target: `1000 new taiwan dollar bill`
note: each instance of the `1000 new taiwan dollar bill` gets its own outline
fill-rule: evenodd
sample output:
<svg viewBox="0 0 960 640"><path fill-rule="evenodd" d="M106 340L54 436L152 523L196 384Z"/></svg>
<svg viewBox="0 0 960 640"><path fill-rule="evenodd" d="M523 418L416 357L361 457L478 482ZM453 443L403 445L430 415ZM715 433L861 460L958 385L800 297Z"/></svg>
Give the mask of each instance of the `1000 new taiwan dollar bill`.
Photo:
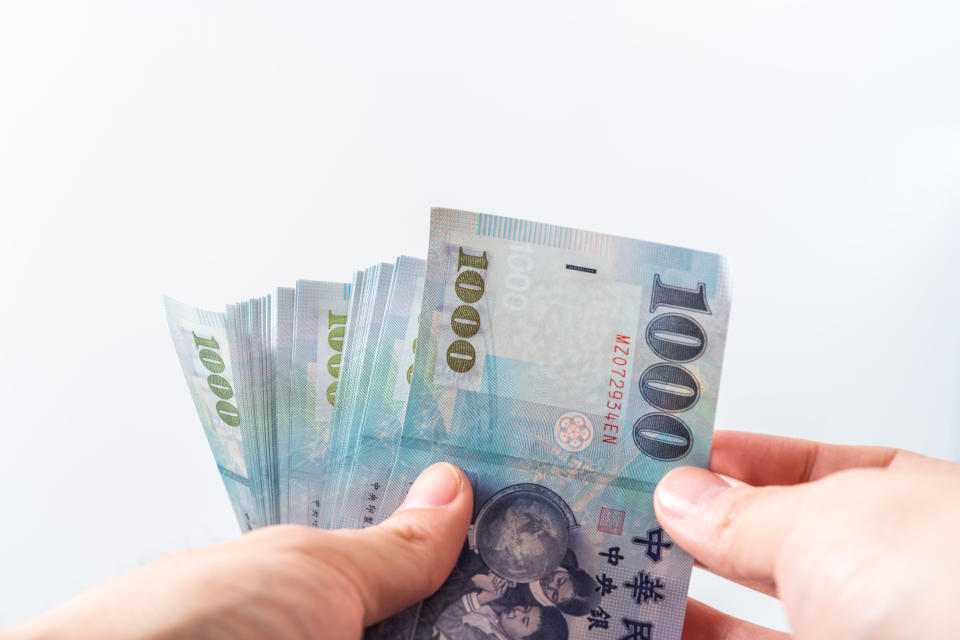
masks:
<svg viewBox="0 0 960 640"><path fill-rule="evenodd" d="M415 625L398 618L368 631L370 637L468 639L539 637L679 640L693 559L670 540L656 521L651 496L661 476L679 465L707 466L730 303L724 259L717 255L612 236L475 213L434 209L416 357L399 456L388 493L402 494L418 472L436 460L449 460L465 470L475 485L474 521L456 568L439 592L421 605Z"/></svg>
<svg viewBox="0 0 960 640"><path fill-rule="evenodd" d="M232 362L228 341L228 332L224 313L204 310L181 303L168 297L164 297L165 310L176 353L220 474L228 494L241 530L248 531L262 524L257 520L257 510L245 461L241 430L242 420L233 384Z"/></svg>

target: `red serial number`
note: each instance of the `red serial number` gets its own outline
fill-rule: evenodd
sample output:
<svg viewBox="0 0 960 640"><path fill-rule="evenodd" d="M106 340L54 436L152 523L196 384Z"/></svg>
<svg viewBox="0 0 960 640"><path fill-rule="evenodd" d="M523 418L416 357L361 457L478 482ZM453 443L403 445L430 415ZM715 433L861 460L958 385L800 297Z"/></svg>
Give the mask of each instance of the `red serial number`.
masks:
<svg viewBox="0 0 960 640"><path fill-rule="evenodd" d="M622 411L623 390L626 384L627 368L631 337L617 334L613 347L610 376L608 380L608 388L607 399L605 407L607 412L601 435L603 443L616 445L618 438L620 416L618 412Z"/></svg>

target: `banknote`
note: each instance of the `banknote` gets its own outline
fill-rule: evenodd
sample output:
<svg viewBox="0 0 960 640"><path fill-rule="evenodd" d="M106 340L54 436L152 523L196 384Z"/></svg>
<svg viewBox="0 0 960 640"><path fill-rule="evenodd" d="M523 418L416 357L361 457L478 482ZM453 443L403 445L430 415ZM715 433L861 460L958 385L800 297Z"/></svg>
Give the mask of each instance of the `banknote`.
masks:
<svg viewBox="0 0 960 640"><path fill-rule="evenodd" d="M726 261L713 254L607 235L469 212L438 209L432 212L430 241L414 367L399 453L387 493L394 501L420 471L434 461L447 460L468 471L475 486L475 514L458 565L442 588L421 606L415 629L390 632L391 637L520 638L534 633L551 638L679 639L692 560L658 526L651 499L657 480L677 465L707 465L730 305Z"/></svg>
<svg viewBox="0 0 960 640"><path fill-rule="evenodd" d="M341 351L351 284L300 280L296 282L290 400L290 443L285 453L288 457L287 523L320 527L320 501L325 485L323 471L330 436L329 427L337 392L337 382L341 361Z"/></svg>
<svg viewBox="0 0 960 640"><path fill-rule="evenodd" d="M352 467L358 445L360 428L369 398L371 374L380 338L386 305L393 282L394 266L385 262L377 266L370 295L368 308L365 310L361 328L356 382L347 401L351 408L345 424L341 426L344 437L343 444L335 461L334 477L336 489L334 507L335 518L328 522L330 528L341 528L340 520L343 515L342 509L346 483Z"/></svg>
<svg viewBox="0 0 960 640"><path fill-rule="evenodd" d="M335 460L345 438L344 428L348 421L353 408L351 391L357 378L362 345L362 325L373 283L376 265L355 273L348 306L349 310L345 317L335 398L331 405L327 451L324 457L322 477L326 480L320 490L320 527L331 528L330 524L336 517L335 505L336 499L336 478L337 466Z"/></svg>
<svg viewBox="0 0 960 640"><path fill-rule="evenodd" d="M230 350L233 356L232 368L234 376L239 410L247 417L241 424L244 445L243 451L251 482L250 486L257 512L257 520L263 525L277 522L272 486L275 476L271 476L268 436L273 416L272 406L273 384L264 359L270 356L264 345L265 333L264 323L269 316L270 300L268 296L263 298L254 298L227 306L226 317Z"/></svg>
<svg viewBox="0 0 960 640"><path fill-rule="evenodd" d="M398 504L386 503L384 494L395 459L405 413L414 356L426 261L402 255L395 266L371 368L370 378L359 422L359 434L339 511L341 527L360 528L374 524L394 510Z"/></svg>
<svg viewBox="0 0 960 640"><path fill-rule="evenodd" d="M279 522L288 522L288 493L289 487L286 479L289 475L290 421L290 383L292 362L295 304L295 289L282 287L276 289L276 303L273 307L274 311L271 318L272 336L271 352L273 360L275 399L274 421L276 433L275 443L277 504ZM288 455L281 455L282 451Z"/></svg>
<svg viewBox="0 0 960 640"><path fill-rule="evenodd" d="M254 335L252 343L256 366L254 384L256 392L257 415L256 428L258 451L263 477L261 485L262 496L261 501L264 506L264 521L269 524L277 524L279 520L279 509L278 504L275 411L275 388L274 362L271 346L273 341L271 320L275 301L271 293L255 300L257 311L256 324L249 327Z"/></svg>
<svg viewBox="0 0 960 640"><path fill-rule="evenodd" d="M241 530L251 530L259 525L244 458L242 437L240 427L245 417L238 409L234 388L225 317L224 312L214 312L193 307L164 296L164 306L175 350L206 436Z"/></svg>

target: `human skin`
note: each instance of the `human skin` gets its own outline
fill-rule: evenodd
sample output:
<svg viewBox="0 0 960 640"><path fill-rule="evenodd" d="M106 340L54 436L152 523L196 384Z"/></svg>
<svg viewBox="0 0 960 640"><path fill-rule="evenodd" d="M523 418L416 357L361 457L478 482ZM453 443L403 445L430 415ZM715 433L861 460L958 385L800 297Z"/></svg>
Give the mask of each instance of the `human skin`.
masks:
<svg viewBox="0 0 960 640"><path fill-rule="evenodd" d="M801 440L720 430L714 436L709 470L684 466L669 473L659 482L654 499L657 518L667 533L703 567L716 574L780 599L794 635L772 631L734 618L691 599L688 604L682 640L732 640L813 639L878 640L909 638L942 639L960 636L960 465L896 449L827 445Z"/></svg>
<svg viewBox="0 0 960 640"><path fill-rule="evenodd" d="M403 505L383 524L362 530L323 531L293 525L266 527L221 544L175 553L89 592L35 620L0 635L1 640L80 638L143 640L201 639L259 640L358 639L363 628L422 599L437 589L452 569L462 547L472 513L472 491L466 477L452 465L440 463L425 470L411 488Z"/></svg>

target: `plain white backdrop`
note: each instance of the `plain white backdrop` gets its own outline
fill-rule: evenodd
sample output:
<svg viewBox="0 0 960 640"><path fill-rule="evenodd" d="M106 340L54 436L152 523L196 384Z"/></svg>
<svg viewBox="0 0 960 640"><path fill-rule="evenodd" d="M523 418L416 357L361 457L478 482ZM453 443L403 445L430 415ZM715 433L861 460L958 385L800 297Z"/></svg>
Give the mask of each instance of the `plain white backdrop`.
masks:
<svg viewBox="0 0 960 640"><path fill-rule="evenodd" d="M960 461L960 259L960 5L953 1L467 2L433 2L5 2L0 8L0 275L4 300L0 323L0 626L21 621L85 589L173 550L230 538L238 531L175 357L161 308L161 293L213 308L304 278L344 280L357 268L401 254L424 255L430 205L480 210L720 252L731 258L734 298L717 425L835 442L885 444ZM696 571L690 593L726 611L782 629L787 624L776 602Z"/></svg>

